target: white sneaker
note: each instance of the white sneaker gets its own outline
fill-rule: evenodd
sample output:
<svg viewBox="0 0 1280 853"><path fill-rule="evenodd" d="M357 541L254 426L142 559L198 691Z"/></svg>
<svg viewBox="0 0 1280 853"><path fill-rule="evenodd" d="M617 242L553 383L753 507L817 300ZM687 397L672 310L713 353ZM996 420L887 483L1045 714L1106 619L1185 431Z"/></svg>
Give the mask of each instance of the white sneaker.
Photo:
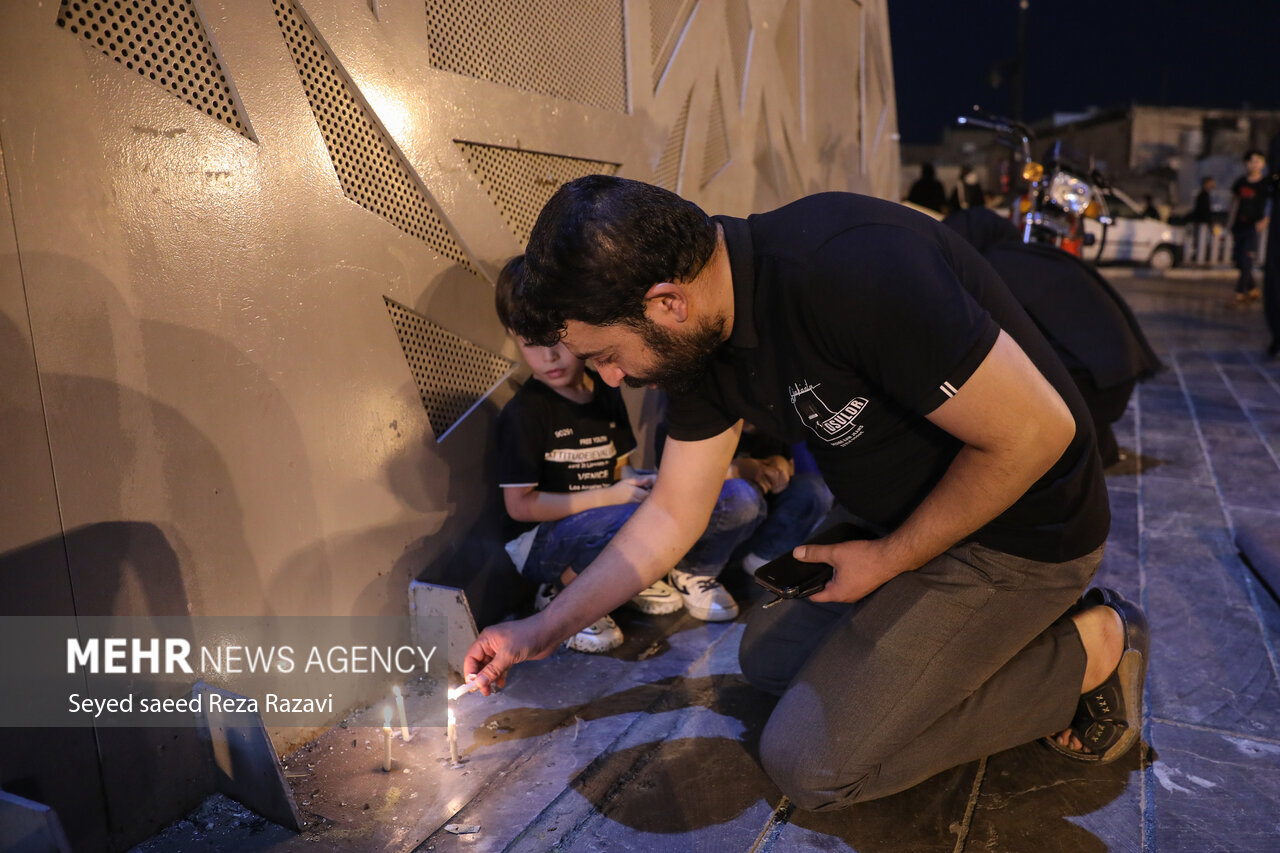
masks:
<svg viewBox="0 0 1280 853"><path fill-rule="evenodd" d="M694 617L704 621L729 621L735 619L739 612L737 604L716 578L698 575L674 569L669 574L669 582L682 596L686 610Z"/></svg>
<svg viewBox="0 0 1280 853"><path fill-rule="evenodd" d="M585 653L601 653L609 651L621 645L624 639L623 633L611 617L606 615L589 626L579 631L567 640L565 644L568 648Z"/></svg>
<svg viewBox="0 0 1280 853"><path fill-rule="evenodd" d="M742 558L741 563L742 570L747 574L754 577L757 570L771 561L763 558L754 553L750 553Z"/></svg>
<svg viewBox="0 0 1280 853"><path fill-rule="evenodd" d="M629 601L628 605L643 613L656 615L673 613L683 608L683 600L680 594L663 580L659 580L652 585L639 593Z"/></svg>
<svg viewBox="0 0 1280 853"><path fill-rule="evenodd" d="M609 651L621 645L624 640L624 635L612 618L607 615L568 638L564 644L567 648L586 653L601 653ZM536 592L534 602L535 610L540 611L545 609L560 591L553 584L541 584Z"/></svg>
<svg viewBox="0 0 1280 853"><path fill-rule="evenodd" d="M534 610L540 612L546 608L560 591L553 584L547 583L539 585L535 593L534 602Z"/></svg>

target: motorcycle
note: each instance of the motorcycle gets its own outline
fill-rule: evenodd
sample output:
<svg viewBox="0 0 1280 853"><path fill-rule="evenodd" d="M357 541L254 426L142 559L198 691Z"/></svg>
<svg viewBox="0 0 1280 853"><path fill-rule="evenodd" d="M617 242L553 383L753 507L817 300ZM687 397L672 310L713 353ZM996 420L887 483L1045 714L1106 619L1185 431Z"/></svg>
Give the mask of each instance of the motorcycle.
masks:
<svg viewBox="0 0 1280 853"><path fill-rule="evenodd" d="M1029 188L1011 207L1011 219L1020 230L1022 242L1052 245L1078 257L1094 260L1100 258L1105 244L1107 229L1113 222L1107 206L1105 177L1095 169L1085 169L1065 157L1060 139L1049 150L1042 164L1032 156L1033 132L1023 124L1003 117L981 114L957 117L957 124L984 128L995 131L997 143L1012 149L1021 164L1021 176ZM1101 236L1097 239L1085 230L1084 218L1094 218L1101 226ZM1083 250L1096 244L1098 249L1087 257Z"/></svg>

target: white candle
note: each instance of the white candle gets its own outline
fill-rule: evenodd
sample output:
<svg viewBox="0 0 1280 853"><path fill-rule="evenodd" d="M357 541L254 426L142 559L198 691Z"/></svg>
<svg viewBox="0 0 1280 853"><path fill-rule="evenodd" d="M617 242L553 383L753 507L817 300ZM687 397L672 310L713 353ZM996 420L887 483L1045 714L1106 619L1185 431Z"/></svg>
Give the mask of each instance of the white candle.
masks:
<svg viewBox="0 0 1280 853"><path fill-rule="evenodd" d="M460 764L457 742L456 725L456 719L451 705L448 709L447 737L450 753L451 763L455 766Z"/></svg>
<svg viewBox="0 0 1280 853"><path fill-rule="evenodd" d="M404 698L400 687L398 685L393 687L393 691L399 714L402 741L407 742L410 737L407 725L407 719Z"/></svg>
<svg viewBox="0 0 1280 853"><path fill-rule="evenodd" d="M452 688L448 691L448 697L449 701L453 701L465 694L478 689L479 685L474 675L469 677L465 683L456 687Z"/></svg>
<svg viewBox="0 0 1280 853"><path fill-rule="evenodd" d="M385 772L390 772L391 768L391 740L392 730L390 725L392 717L392 712L390 706L386 704L383 715L384 719L383 734L385 749L385 754L383 768Z"/></svg>

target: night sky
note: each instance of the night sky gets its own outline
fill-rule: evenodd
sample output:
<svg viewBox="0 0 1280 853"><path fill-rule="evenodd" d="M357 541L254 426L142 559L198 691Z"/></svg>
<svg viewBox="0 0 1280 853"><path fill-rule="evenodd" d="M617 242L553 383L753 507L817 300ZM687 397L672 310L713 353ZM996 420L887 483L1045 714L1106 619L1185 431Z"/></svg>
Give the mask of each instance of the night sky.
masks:
<svg viewBox="0 0 1280 853"><path fill-rule="evenodd" d="M1060 111L1079 111L1090 105L1106 108L1138 103L1154 105L1280 108L1280 0L1030 0L1027 30L1027 64L1024 117L1032 122ZM1009 79L998 90L990 87L991 68L1014 57L1018 0L888 0L900 134L905 144L937 142L942 130L977 103L990 112L1009 114Z"/></svg>

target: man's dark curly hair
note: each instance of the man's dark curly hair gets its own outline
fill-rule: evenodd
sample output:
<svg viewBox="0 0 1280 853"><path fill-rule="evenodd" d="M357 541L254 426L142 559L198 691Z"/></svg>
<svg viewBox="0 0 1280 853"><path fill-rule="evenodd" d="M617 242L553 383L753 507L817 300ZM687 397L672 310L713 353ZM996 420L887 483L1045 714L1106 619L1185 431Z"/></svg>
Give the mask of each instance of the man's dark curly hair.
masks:
<svg viewBox="0 0 1280 853"><path fill-rule="evenodd" d="M567 321L574 320L598 326L621 324L638 326L644 323L644 295L654 284L689 280L702 270L714 252L718 232L708 216L696 205L664 189L637 181L595 174L564 184L544 207L532 231L522 264L513 259L502 272L508 277L507 327L534 345L551 346L560 340Z"/></svg>

